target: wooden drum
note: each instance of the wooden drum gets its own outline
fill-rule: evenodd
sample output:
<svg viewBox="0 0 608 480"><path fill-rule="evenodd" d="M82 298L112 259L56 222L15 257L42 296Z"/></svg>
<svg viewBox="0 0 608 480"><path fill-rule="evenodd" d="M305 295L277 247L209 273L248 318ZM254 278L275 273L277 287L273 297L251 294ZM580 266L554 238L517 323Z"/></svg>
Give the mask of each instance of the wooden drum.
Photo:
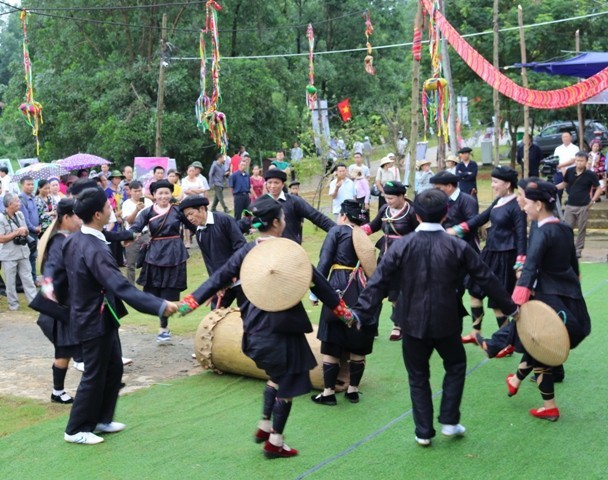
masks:
<svg viewBox="0 0 608 480"><path fill-rule="evenodd" d="M231 373L265 380L269 378L265 372L257 367L254 362L243 353L241 349L243 329L240 312L237 308L225 308L212 311L204 317L197 330L194 343L196 358L204 369L212 370L217 373ZM316 338L317 326L313 324L313 331L306 336L318 364L310 373L311 381L315 389L323 389L322 357L320 351L320 341Z"/></svg>

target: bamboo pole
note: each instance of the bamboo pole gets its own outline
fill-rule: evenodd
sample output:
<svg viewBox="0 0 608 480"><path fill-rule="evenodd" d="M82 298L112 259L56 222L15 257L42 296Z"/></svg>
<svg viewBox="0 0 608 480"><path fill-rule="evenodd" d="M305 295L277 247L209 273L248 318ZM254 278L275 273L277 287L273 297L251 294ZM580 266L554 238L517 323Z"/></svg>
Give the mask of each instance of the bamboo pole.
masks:
<svg viewBox="0 0 608 480"><path fill-rule="evenodd" d="M523 176L527 178L529 170L529 153L531 142L529 127L530 122L529 119L529 107L524 104L524 126L523 149ZM522 64L526 64L527 62L525 39L523 24L523 10L521 5L518 5L518 22L520 38L520 42L521 60ZM523 88L528 88L527 72L525 67L522 67L521 72Z"/></svg>
<svg viewBox="0 0 608 480"><path fill-rule="evenodd" d="M410 162L409 181L412 186L415 178L415 169L417 157L418 127L418 117L420 86L420 62L413 58L411 74L412 82L411 113L411 127L409 147L410 153ZM422 28L422 18L423 13L422 8L422 2L419 1L414 24L414 31Z"/></svg>
<svg viewBox="0 0 608 480"><path fill-rule="evenodd" d="M579 103L577 106L578 126L579 126L578 136L579 140L578 144L579 150L584 151L586 150L584 136L584 119L583 104ZM580 53L580 31L577 29L575 33L575 45L576 53Z"/></svg>
<svg viewBox="0 0 608 480"><path fill-rule="evenodd" d="M500 160L499 155L500 123L501 125L500 102L499 93L497 89L493 89L494 122L494 147L493 152L495 165L499 165ZM493 64L496 69L499 69L499 20L498 16L499 10L499 0L494 0L493 7Z"/></svg>
<svg viewBox="0 0 608 480"><path fill-rule="evenodd" d="M155 147L155 155L158 157L162 156L162 121L164 105L164 86L165 68L166 64L164 56L167 47L166 42L167 15L163 14L162 19L161 44L161 56L160 61L158 85L157 101L156 124Z"/></svg>
<svg viewBox="0 0 608 480"><path fill-rule="evenodd" d="M446 80L448 85L449 105L449 118L448 122L449 134L449 146L451 153L455 153L458 149L457 128L457 109L456 102L457 98L455 93L451 71L451 64L448 49L448 44L445 38L442 37L442 51L443 75ZM444 4L444 0L439 0L440 10L445 18L446 14Z"/></svg>

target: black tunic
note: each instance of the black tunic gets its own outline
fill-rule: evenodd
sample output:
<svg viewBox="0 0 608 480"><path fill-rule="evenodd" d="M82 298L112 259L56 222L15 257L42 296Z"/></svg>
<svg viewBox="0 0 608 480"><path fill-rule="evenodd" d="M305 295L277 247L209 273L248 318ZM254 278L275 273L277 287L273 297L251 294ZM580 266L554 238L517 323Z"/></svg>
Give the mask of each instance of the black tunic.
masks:
<svg viewBox="0 0 608 480"><path fill-rule="evenodd" d="M208 224L195 230L196 239L202 253L203 257L209 276L223 266L226 262L235 252L247 243L235 219L229 215L218 212L213 212L213 223Z"/></svg>
<svg viewBox="0 0 608 480"><path fill-rule="evenodd" d="M358 258L353 245L352 236L352 228L347 225L337 225L328 232L321 249L319 262L317 268L322 275L328 278L329 283L334 290L342 292L342 298L348 306L354 306L366 282L366 278L361 267L354 270L358 263ZM372 352L376 325L364 327L360 330L349 328L335 317L330 309L324 305L321 313L317 338L323 342L338 345L352 353L360 355L366 355Z"/></svg>
<svg viewBox="0 0 608 480"><path fill-rule="evenodd" d="M367 286L363 291L354 310L364 325L373 321L374 311L391 288L397 288L400 293L395 308L396 318L404 333L418 339L433 338L443 338L462 334L462 319L466 312L462 303L462 284L464 276L468 274L487 291L489 296L495 300L503 310L509 314L516 310L516 305L512 301L509 294L490 270L481 260L478 254L465 241L453 237L442 231L433 232L418 231L395 241L370 279ZM412 272L415 272L416 281L412 281Z"/></svg>
<svg viewBox="0 0 608 480"><path fill-rule="evenodd" d="M301 302L288 310L277 312L268 312L260 310L247 300L240 308L244 331L242 343L242 351L272 378L290 374L296 374L308 371L316 366L316 361L304 334L312 331L312 326ZM241 266L246 255L257 245L256 241L247 244L240 249L218 270L192 294L200 305L214 295L217 291L230 285L235 277L239 278ZM310 289L331 309L338 305L339 297L320 273L313 268L313 285Z"/></svg>
<svg viewBox="0 0 608 480"><path fill-rule="evenodd" d="M487 238L485 246L481 254L482 259L499 279L508 291L512 292L516 282L515 272L513 268L518 256L525 256L527 240L526 233L527 223L525 214L519 206L515 197L500 206L496 206L499 200L495 200L485 211L466 222L470 229L478 228L490 221L491 225L487 230ZM473 283L469 287L469 291L472 296L481 299L487 295L480 286ZM491 300L487 303L490 308L497 308Z"/></svg>
<svg viewBox="0 0 608 480"><path fill-rule="evenodd" d="M335 224L335 222L322 213L315 209L302 198L288 194L283 193L285 199L279 198L277 199L282 206L285 216L286 227L281 237L290 239L300 244L302 243L303 220L307 219L326 232L330 230Z"/></svg>
<svg viewBox="0 0 608 480"><path fill-rule="evenodd" d="M564 312L565 324L571 339L571 348L573 348L591 332L591 324L587 309L582 293L579 278L579 267L574 244L574 238L572 228L566 224L556 221L546 223L537 229L531 237L525 264L517 284L534 291L534 298L543 301L559 312Z"/></svg>
<svg viewBox="0 0 608 480"><path fill-rule="evenodd" d="M413 232L418 225L414 211L413 206L409 200L406 200L403 209L396 213L392 214L387 204L383 205L379 210L375 218L368 224L368 228L374 233L381 230L384 234L377 242L376 246L380 251L380 258L388 249L394 240L411 232Z"/></svg>
<svg viewBox="0 0 608 480"><path fill-rule="evenodd" d="M44 278L52 278L55 296L60 304L67 305L69 293L68 281L64 271L60 272L57 271L57 266L62 263L62 249L67 235L59 231L49 239L46 249L46 253L47 257L44 263L43 274ZM40 314L37 323L47 337L56 346L62 347L69 346L73 346L79 343L70 330L69 325L59 320L44 314Z"/></svg>
<svg viewBox="0 0 608 480"><path fill-rule="evenodd" d="M61 271L65 270L69 286L70 324L74 337L80 342L100 337L119 327L115 316L121 318L128 313L121 298L140 312L156 315L160 314L160 308L164 304L163 300L140 291L128 282L121 273L107 244L93 235L76 232L68 237L64 242L62 259L56 269L61 276Z"/></svg>
<svg viewBox="0 0 608 480"><path fill-rule="evenodd" d="M147 224L150 231L150 235L154 237L150 242L143 266L140 273L137 283L143 286L164 289L169 288L181 291L187 289L187 279L186 262L189 256L180 235L181 225L185 218L177 208L171 207L163 216L157 213L154 205L143 210L141 214L137 216L130 230L140 234Z"/></svg>
<svg viewBox="0 0 608 480"><path fill-rule="evenodd" d="M450 198L447 216L442 226L446 229L467 221L471 219L477 215L479 210L477 201L474 197L461 191L455 201ZM464 235L463 239L477 251L480 252L477 236L477 228L472 228L469 232Z"/></svg>
<svg viewBox="0 0 608 480"><path fill-rule="evenodd" d="M456 165L456 175L459 176L460 180L458 185L461 191L467 194L471 194L472 191L477 189L476 179L478 171L478 166L475 161L471 160L468 165L465 165L464 162L461 162Z"/></svg>

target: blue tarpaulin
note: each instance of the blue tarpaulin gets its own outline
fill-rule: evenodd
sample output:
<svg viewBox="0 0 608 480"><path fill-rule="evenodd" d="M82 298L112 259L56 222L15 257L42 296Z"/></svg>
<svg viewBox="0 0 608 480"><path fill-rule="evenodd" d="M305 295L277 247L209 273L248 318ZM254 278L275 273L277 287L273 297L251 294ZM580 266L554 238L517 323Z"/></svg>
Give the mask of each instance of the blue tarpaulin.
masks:
<svg viewBox="0 0 608 480"><path fill-rule="evenodd" d="M585 52L567 60L548 62L535 62L523 64L519 63L513 66L518 68L525 67L537 72L555 75L560 75L571 76L581 78L588 78L598 73L608 66L608 52Z"/></svg>

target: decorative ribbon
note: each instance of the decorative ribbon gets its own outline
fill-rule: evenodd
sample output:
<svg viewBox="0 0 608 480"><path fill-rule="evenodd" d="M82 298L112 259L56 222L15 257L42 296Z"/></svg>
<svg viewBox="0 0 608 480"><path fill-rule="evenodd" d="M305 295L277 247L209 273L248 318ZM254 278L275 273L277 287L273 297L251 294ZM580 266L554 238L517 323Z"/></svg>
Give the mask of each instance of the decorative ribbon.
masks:
<svg viewBox="0 0 608 480"><path fill-rule="evenodd" d="M427 11L433 18L439 29L445 38L470 68L484 81L504 95L521 104L540 109L553 109L564 108L578 104L608 89L608 68L581 82L562 89L546 91L527 89L518 85L503 74L484 58L468 43L458 33L439 11L435 10L431 0L420 0Z"/></svg>
<svg viewBox="0 0 608 480"><path fill-rule="evenodd" d="M309 46L309 83L306 88L308 105L311 110L315 108L317 100L317 90L314 84L314 61L313 57L314 53L314 45L315 41L314 36L314 31L312 26L309 22L306 35L308 40Z"/></svg>
<svg viewBox="0 0 608 480"><path fill-rule="evenodd" d="M365 20L365 32L366 40L367 54L364 60L365 70L368 74L373 75L375 74L375 70L373 65L372 46L370 42L370 37L373 33L373 27L369 10L365 10L367 11L362 15Z"/></svg>
<svg viewBox="0 0 608 480"><path fill-rule="evenodd" d="M36 142L36 153L38 156L40 148L39 136L39 126L43 124L42 105L34 100L33 79L30 56L29 53L29 41L27 35L27 18L29 14L28 10L22 9L20 16L23 32L23 62L24 68L26 89L25 98L25 102L20 105L19 108L25 117L27 123L32 129L32 134L35 138Z"/></svg>

